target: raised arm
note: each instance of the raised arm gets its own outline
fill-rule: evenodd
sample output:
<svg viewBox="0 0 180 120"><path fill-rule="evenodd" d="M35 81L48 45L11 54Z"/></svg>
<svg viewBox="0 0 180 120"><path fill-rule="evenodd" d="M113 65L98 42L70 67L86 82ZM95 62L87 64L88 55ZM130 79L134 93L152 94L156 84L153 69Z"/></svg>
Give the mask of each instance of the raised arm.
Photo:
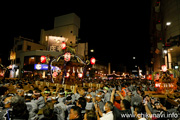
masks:
<svg viewBox="0 0 180 120"><path fill-rule="evenodd" d="M97 104L93 105L95 106L96 116L97 116L97 120L100 120L99 114L103 114L101 113L103 112L99 113L100 110Z"/></svg>
<svg viewBox="0 0 180 120"><path fill-rule="evenodd" d="M113 89L111 95L110 100L113 104L114 103L114 99L115 89Z"/></svg>
<svg viewBox="0 0 180 120"><path fill-rule="evenodd" d="M149 118L152 118L152 114L150 110L149 109L148 104L147 106L147 101L145 101L145 104L144 104L146 112L147 113Z"/></svg>
<svg viewBox="0 0 180 120"><path fill-rule="evenodd" d="M124 98L119 90L117 90L116 92L120 97L122 101Z"/></svg>

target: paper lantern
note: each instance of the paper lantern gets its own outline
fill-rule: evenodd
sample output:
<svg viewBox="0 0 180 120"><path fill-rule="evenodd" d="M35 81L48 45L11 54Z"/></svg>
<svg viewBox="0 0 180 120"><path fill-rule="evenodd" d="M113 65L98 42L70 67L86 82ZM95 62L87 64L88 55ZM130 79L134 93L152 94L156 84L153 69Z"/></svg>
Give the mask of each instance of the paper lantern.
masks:
<svg viewBox="0 0 180 120"><path fill-rule="evenodd" d="M46 56L41 56L40 59L41 63L45 63L46 61Z"/></svg>
<svg viewBox="0 0 180 120"><path fill-rule="evenodd" d="M90 61L91 64L94 65L96 61L96 60L93 56Z"/></svg>
<svg viewBox="0 0 180 120"><path fill-rule="evenodd" d="M67 53L64 54L64 59L66 62L70 61L71 57L71 54L67 52Z"/></svg>
<svg viewBox="0 0 180 120"><path fill-rule="evenodd" d="M62 42L61 47L63 50L66 49L66 43L64 42Z"/></svg>

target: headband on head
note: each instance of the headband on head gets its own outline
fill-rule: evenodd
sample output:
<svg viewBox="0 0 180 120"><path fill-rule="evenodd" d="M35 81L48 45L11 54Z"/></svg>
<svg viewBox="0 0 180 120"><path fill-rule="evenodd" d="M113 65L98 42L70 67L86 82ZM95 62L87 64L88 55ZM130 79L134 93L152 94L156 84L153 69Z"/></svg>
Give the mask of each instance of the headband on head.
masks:
<svg viewBox="0 0 180 120"><path fill-rule="evenodd" d="M102 95L96 95L96 97L102 97Z"/></svg>
<svg viewBox="0 0 180 120"><path fill-rule="evenodd" d="M67 92L67 94L72 94L74 92Z"/></svg>
<svg viewBox="0 0 180 120"><path fill-rule="evenodd" d="M72 102L72 100L66 100L66 102Z"/></svg>
<svg viewBox="0 0 180 120"><path fill-rule="evenodd" d="M36 95L40 95L40 93L35 93L35 91L33 91L33 94Z"/></svg>
<svg viewBox="0 0 180 120"><path fill-rule="evenodd" d="M109 90L109 88L107 87L105 87L102 89Z"/></svg>
<svg viewBox="0 0 180 120"><path fill-rule="evenodd" d="M58 94L62 95L66 93L65 92L61 92Z"/></svg>
<svg viewBox="0 0 180 120"><path fill-rule="evenodd" d="M30 93L24 93L25 96L32 96L34 94Z"/></svg>
<svg viewBox="0 0 180 120"><path fill-rule="evenodd" d="M18 89L17 92L24 92L24 90Z"/></svg>
<svg viewBox="0 0 180 120"><path fill-rule="evenodd" d="M52 92L52 94L56 94L56 92Z"/></svg>
<svg viewBox="0 0 180 120"><path fill-rule="evenodd" d="M47 94L51 92L49 91L44 91L45 95L47 92Z"/></svg>
<svg viewBox="0 0 180 120"><path fill-rule="evenodd" d="M55 100L59 98L57 97L51 97L51 99Z"/></svg>
<svg viewBox="0 0 180 120"><path fill-rule="evenodd" d="M13 93L9 93L8 95L9 97L12 96L12 97L15 96Z"/></svg>
<svg viewBox="0 0 180 120"><path fill-rule="evenodd" d="M91 99L93 97L87 96L84 98Z"/></svg>

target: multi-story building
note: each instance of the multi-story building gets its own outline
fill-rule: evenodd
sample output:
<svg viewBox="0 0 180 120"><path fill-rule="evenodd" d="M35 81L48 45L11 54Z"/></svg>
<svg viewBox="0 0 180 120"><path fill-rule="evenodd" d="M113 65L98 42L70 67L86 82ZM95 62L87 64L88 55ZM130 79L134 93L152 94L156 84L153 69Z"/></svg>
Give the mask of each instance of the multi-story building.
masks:
<svg viewBox="0 0 180 120"><path fill-rule="evenodd" d="M154 0L153 2L152 0L151 10L151 14L150 31L151 39L150 37L151 45L152 60L151 62L153 65L153 71L155 72L160 71L162 65L166 65L168 69L174 69L179 70L178 67L180 67L180 46L179 48L180 40L180 1L178 0L170 0L172 1L166 0Z"/></svg>
<svg viewBox="0 0 180 120"><path fill-rule="evenodd" d="M47 50L52 51L61 52L60 45L61 47L60 43L64 42L62 41L66 42L67 45L72 47L76 53L77 54L82 57L87 55L88 49L88 44L86 43L79 43L78 41L79 39L78 34L79 36L80 23L80 19L75 13L71 13L69 14L64 15L56 17L55 16L54 25L54 29L48 30L41 29L40 45L41 44L47 46Z"/></svg>
<svg viewBox="0 0 180 120"><path fill-rule="evenodd" d="M54 24L54 28L50 30L46 30L42 29L41 32L40 39L39 43L36 43L32 40L27 38L19 37L14 39L14 44L13 51L15 51L16 55L16 60L12 63L14 63L19 66L19 71L21 71L29 73L33 76L35 71L39 73L44 77L47 72L47 70L42 70L42 72L39 68L38 71L35 67L35 64L41 63L40 61L40 57L42 56L46 56L56 57L62 53L61 45L64 41L68 47L72 51L82 59L86 58L85 57L88 53L88 44L86 43L78 43L78 39L80 24L80 19L75 13L71 13L69 14L56 17L55 16Z"/></svg>
<svg viewBox="0 0 180 120"><path fill-rule="evenodd" d="M55 17L54 24L54 29L50 30L46 30L42 29L41 32L41 38L40 43L44 45L48 45L48 38L46 37L51 36L56 36L68 38L67 43L68 44L76 44L79 32L80 24L80 19L75 13L71 13L71 14L62 15L62 16Z"/></svg>

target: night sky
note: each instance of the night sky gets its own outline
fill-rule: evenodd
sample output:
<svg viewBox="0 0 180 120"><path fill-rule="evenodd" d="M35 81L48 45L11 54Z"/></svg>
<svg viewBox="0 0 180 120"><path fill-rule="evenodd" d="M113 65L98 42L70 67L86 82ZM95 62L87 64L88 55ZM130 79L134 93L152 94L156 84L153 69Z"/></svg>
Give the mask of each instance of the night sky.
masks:
<svg viewBox="0 0 180 120"><path fill-rule="evenodd" d="M0 56L2 59L3 64L8 64L9 51L13 48L13 37L21 36L40 41L40 30L43 29L47 30L53 28L54 22L54 17L74 12L80 17L81 21L79 33L79 36L81 40L80 42L89 42L89 49L93 49L96 51L92 54L98 61L102 61L102 63L106 63L111 62L113 66L117 66L119 64L129 64L131 58L135 55L138 59L138 63L142 65L149 62L149 34L150 12L150 0L140 0L136 1L132 0L133 1L107 2L104 1L99 3L95 2L74 3L69 1L69 3L46 3L46 5L40 4L38 5L33 3L19 4L8 6L8 10L1 10L1 32L1 39Z"/></svg>

